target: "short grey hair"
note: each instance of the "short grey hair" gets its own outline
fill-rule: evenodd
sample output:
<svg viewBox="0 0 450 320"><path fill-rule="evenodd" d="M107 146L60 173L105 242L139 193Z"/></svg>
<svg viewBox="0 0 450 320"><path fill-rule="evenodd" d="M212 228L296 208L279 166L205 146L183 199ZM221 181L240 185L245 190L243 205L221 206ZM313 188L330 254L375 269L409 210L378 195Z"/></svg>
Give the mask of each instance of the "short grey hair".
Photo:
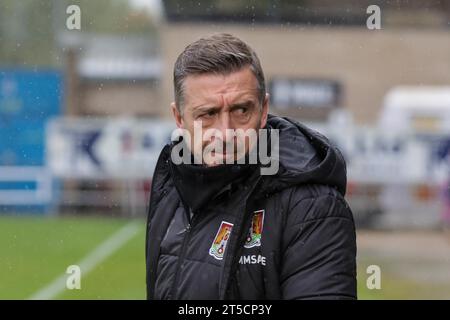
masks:
<svg viewBox="0 0 450 320"><path fill-rule="evenodd" d="M226 75L238 71L248 65L258 81L258 98L261 106L264 100L266 92L264 74L258 57L253 49L240 39L230 34L224 33L219 33L198 40L188 45L178 57L175 63L173 76L175 101L178 111L182 112L181 108L184 103L184 79L190 75L215 74Z"/></svg>

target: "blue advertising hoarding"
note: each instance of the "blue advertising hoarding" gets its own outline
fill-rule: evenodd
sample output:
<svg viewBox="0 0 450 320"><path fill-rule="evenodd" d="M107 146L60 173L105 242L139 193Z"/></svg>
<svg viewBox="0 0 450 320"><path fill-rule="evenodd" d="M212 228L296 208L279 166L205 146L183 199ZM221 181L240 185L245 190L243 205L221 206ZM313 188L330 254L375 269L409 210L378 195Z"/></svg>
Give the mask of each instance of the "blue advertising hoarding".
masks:
<svg viewBox="0 0 450 320"><path fill-rule="evenodd" d="M12 205L10 199L15 199L11 191L16 191L33 189L36 184L32 175L28 181L26 176L20 177L8 175L10 168L16 168L16 172L21 173L20 168L31 167L39 174L39 168L45 169L45 127L48 120L53 117L61 114L63 101L63 76L61 72L53 70L32 70L7 68L9 69L0 69L0 206L5 210ZM24 173L29 171L23 170Z"/></svg>

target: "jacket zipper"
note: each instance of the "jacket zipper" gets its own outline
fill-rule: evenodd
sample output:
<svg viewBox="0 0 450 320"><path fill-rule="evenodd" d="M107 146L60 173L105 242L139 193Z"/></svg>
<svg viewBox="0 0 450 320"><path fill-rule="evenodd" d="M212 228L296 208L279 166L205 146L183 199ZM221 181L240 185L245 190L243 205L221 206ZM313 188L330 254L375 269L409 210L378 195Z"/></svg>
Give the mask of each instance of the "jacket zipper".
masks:
<svg viewBox="0 0 450 320"><path fill-rule="evenodd" d="M180 271L181 266L184 261L186 253L186 248L189 241L193 224L193 223L196 219L198 215L198 213L197 213L193 215L192 220L189 221L184 231L185 235L184 235L181 249L181 253L177 262L177 265L175 271L175 275L171 291L171 300L176 299L176 294L178 286L179 277Z"/></svg>

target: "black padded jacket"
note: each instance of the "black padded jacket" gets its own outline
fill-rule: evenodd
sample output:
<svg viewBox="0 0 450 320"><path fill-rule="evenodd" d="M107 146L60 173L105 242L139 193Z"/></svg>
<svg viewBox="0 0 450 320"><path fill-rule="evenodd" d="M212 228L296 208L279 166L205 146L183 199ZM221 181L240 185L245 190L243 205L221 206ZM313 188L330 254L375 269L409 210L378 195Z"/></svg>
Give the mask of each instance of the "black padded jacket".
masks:
<svg viewBox="0 0 450 320"><path fill-rule="evenodd" d="M162 150L154 174L148 212L146 247L147 299L356 299L356 241L354 221L351 210L344 198L346 187L346 171L345 162L339 150L322 135L298 122L291 119L269 115L267 127L279 130L279 169L277 175L265 176L255 169L247 178L231 185L209 201L207 206L191 215L190 209L182 199L174 180L179 179L171 168L170 151L172 146L168 145Z"/></svg>

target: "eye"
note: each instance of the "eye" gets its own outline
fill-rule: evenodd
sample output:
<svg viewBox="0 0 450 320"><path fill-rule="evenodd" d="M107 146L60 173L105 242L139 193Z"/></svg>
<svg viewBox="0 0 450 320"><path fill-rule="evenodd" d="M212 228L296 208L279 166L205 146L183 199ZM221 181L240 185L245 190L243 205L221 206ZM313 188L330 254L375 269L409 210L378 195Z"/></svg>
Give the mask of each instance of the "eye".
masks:
<svg viewBox="0 0 450 320"><path fill-rule="evenodd" d="M247 107L239 107L235 109L234 112L240 115L242 115L247 114L245 113L249 110L248 109Z"/></svg>
<svg viewBox="0 0 450 320"><path fill-rule="evenodd" d="M206 111L206 112L199 115L199 118L207 119L212 118L215 114L216 112L213 110L208 110L210 111Z"/></svg>
<svg viewBox="0 0 450 320"><path fill-rule="evenodd" d="M211 117L215 115L215 111L211 111L213 110L207 112L203 115L206 117Z"/></svg>

